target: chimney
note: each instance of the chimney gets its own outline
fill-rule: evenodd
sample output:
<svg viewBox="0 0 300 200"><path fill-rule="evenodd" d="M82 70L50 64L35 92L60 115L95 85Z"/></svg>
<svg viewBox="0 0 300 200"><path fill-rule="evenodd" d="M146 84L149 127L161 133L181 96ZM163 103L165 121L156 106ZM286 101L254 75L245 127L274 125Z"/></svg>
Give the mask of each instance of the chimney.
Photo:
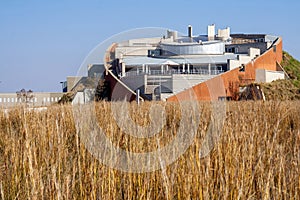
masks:
<svg viewBox="0 0 300 200"><path fill-rule="evenodd" d="M208 40L214 40L215 34L215 24L211 24L213 25L209 25L207 30Z"/></svg>
<svg viewBox="0 0 300 200"><path fill-rule="evenodd" d="M192 38L193 33L192 32L192 26L190 24L188 27L188 37Z"/></svg>

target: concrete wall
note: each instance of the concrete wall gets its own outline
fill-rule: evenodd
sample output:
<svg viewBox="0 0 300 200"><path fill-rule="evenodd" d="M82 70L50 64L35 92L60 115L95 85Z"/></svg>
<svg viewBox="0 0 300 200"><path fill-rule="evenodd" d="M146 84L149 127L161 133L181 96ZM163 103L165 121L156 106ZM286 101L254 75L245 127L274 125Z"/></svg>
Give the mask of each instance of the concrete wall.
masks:
<svg viewBox="0 0 300 200"><path fill-rule="evenodd" d="M116 58L123 58L125 56L147 56L148 54L148 50L153 50L157 48L158 47L144 46L127 46L125 47L117 47L115 53Z"/></svg>
<svg viewBox="0 0 300 200"><path fill-rule="evenodd" d="M245 71L241 71L237 68L224 73L214 78L199 84L189 89L168 98L167 97L167 101L193 100L217 100L221 97L231 97L236 100L240 85L247 84L255 82L256 74L256 69L264 69L272 71L276 71L277 63L281 63L282 59L282 40L280 37L273 47L260 56L245 65Z"/></svg>
<svg viewBox="0 0 300 200"><path fill-rule="evenodd" d="M273 71L262 69L256 69L256 77L255 81L259 83L268 83L274 81L274 80L283 79L285 78L285 75L283 71Z"/></svg>
<svg viewBox="0 0 300 200"><path fill-rule="evenodd" d="M209 40L214 40L215 36L215 24L211 24L213 25L209 25L207 28L208 41Z"/></svg>
<svg viewBox="0 0 300 200"><path fill-rule="evenodd" d="M147 56L148 54L148 50L152 50L156 49L160 41L169 42L173 42L173 37L164 39L160 38L149 38L133 39L125 41L118 43L117 47L115 47L115 58L122 58L125 56Z"/></svg>
<svg viewBox="0 0 300 200"><path fill-rule="evenodd" d="M253 48L260 49L261 51L261 53L263 53L267 50L268 44L265 42L259 42L257 43L253 43L237 44L230 44L226 45L225 50L226 48L226 52L230 52L228 50L231 48L235 48L235 53L242 54L247 54L249 49L249 48Z"/></svg>
<svg viewBox="0 0 300 200"><path fill-rule="evenodd" d="M228 27L225 29L218 29L217 39L218 38L219 38L223 40L226 40L230 38L230 28Z"/></svg>
<svg viewBox="0 0 300 200"><path fill-rule="evenodd" d="M121 81L125 83L128 87L135 91L135 90L139 88L143 94L145 90L145 86L147 85L147 75L138 75L136 76L126 76L121 78Z"/></svg>
<svg viewBox="0 0 300 200"><path fill-rule="evenodd" d="M223 42L215 42L217 43L212 43L194 44L196 43L190 44L176 44L162 43L160 46L162 50L162 53L164 56L179 55L223 55L225 51L225 43Z"/></svg>
<svg viewBox="0 0 300 200"><path fill-rule="evenodd" d="M95 91L95 89L86 89L82 92L77 92L73 100L72 101L72 105L81 104L89 103L90 102L94 101Z"/></svg>
<svg viewBox="0 0 300 200"><path fill-rule="evenodd" d="M30 106L46 106L56 103L60 100L64 93L52 93L34 92L32 93L33 97L28 104ZM20 98L19 99L16 93L0 93L0 107L8 107L20 105L22 104Z"/></svg>

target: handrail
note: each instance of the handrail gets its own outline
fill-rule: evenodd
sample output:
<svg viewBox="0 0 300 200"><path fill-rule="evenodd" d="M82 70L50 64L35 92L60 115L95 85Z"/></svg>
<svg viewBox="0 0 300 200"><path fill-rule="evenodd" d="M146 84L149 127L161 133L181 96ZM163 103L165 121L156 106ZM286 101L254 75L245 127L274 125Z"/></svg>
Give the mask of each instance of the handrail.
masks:
<svg viewBox="0 0 300 200"><path fill-rule="evenodd" d="M180 70L170 70L166 71L156 70L151 70L147 72L139 71L130 71L125 73L125 77L135 76L142 75L168 75L179 74L183 74L200 75L218 75L225 72L222 70L193 70L188 72L184 72Z"/></svg>

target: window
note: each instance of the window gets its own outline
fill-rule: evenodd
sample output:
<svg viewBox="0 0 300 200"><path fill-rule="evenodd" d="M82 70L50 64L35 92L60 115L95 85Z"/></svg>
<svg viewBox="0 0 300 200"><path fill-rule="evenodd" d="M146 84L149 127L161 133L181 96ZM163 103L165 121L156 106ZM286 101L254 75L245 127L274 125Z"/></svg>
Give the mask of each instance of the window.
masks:
<svg viewBox="0 0 300 200"><path fill-rule="evenodd" d="M277 49L276 45L274 45L273 48L273 52L276 53Z"/></svg>
<svg viewBox="0 0 300 200"><path fill-rule="evenodd" d="M2 102L2 98L0 98L0 104Z"/></svg>

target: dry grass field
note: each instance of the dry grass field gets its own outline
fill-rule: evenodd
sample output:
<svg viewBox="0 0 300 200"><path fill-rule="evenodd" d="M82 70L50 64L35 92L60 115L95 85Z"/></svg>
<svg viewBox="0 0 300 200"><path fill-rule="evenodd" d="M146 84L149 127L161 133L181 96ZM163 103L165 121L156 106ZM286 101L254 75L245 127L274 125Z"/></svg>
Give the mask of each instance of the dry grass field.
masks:
<svg viewBox="0 0 300 200"><path fill-rule="evenodd" d="M221 137L209 155L204 158L199 158L199 150L210 123L211 107L209 103L199 103L199 112L201 116L197 133L191 146L173 163L162 170L144 173L131 173L119 171L104 165L90 154L81 141L76 132L71 105L57 105L49 107L46 111L35 111L17 107L6 112L0 109L0 199L300 199L300 101L269 102L230 102L226 104L226 117ZM146 139L138 139L122 132L112 117L110 104L106 102L101 102L96 105L97 116L100 125L114 144L128 151L143 152L154 150L169 143L176 135L181 116L179 105L159 102L166 109L166 124L159 135ZM149 118L148 113L151 102L146 102L137 107L135 103L129 104L131 119L140 125L149 125Z"/></svg>

